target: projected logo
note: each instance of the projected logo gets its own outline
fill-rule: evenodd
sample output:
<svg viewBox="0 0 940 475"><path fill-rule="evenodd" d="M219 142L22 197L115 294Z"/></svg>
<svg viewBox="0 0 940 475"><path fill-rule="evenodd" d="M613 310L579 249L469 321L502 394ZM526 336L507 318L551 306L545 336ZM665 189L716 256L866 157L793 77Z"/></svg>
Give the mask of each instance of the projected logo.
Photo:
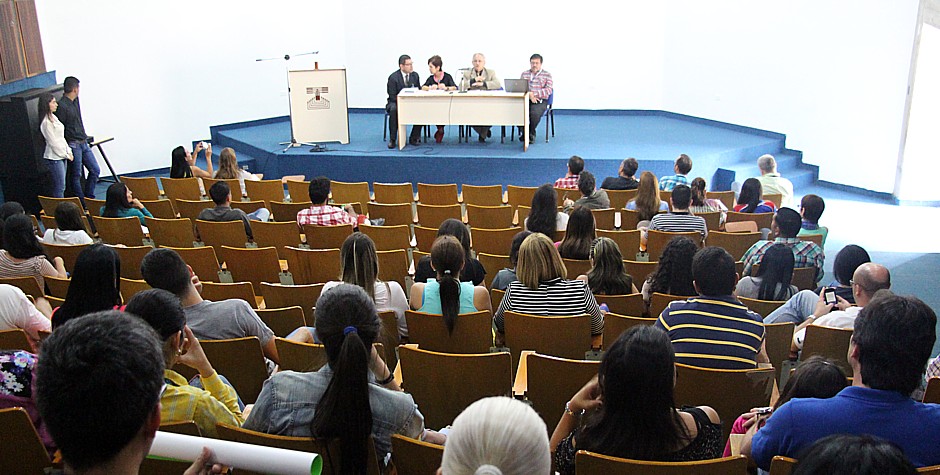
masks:
<svg viewBox="0 0 940 475"><path fill-rule="evenodd" d="M331 102L322 95L329 93L329 87L306 87L306 94L314 96L307 101L307 110L327 110L331 108Z"/></svg>

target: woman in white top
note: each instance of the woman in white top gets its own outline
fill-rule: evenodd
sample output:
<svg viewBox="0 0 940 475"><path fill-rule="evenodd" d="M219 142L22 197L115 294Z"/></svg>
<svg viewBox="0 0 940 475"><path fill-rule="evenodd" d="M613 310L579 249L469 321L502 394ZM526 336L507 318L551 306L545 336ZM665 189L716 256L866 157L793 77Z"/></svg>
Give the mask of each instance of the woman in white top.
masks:
<svg viewBox="0 0 940 475"><path fill-rule="evenodd" d="M46 229L43 238L44 244L71 245L75 245L90 244L94 242L92 238L86 232L81 212L76 204L69 202L63 202L56 207L55 216L56 228Z"/></svg>
<svg viewBox="0 0 940 475"><path fill-rule="evenodd" d="M245 184L245 180L254 181L260 181L261 177L243 170L238 167L235 151L231 147L226 147L220 153L219 164L219 168L215 175L215 179L238 179L240 184L242 196L246 195Z"/></svg>
<svg viewBox="0 0 940 475"><path fill-rule="evenodd" d="M52 182L52 196L59 198L64 197L66 170L65 160L73 161L73 154L64 137L64 126L54 114L57 109L57 103L53 95L49 93L42 93L38 102L38 115L41 119L40 130L46 142L43 158L47 160Z"/></svg>

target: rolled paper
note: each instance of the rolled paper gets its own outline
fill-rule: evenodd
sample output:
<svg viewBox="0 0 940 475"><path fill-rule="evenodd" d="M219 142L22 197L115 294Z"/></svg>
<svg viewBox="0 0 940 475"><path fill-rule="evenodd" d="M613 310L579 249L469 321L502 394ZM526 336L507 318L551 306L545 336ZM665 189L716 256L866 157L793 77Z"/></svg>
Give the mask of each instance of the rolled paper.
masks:
<svg viewBox="0 0 940 475"><path fill-rule="evenodd" d="M201 453L203 447L208 447L214 454L215 458L214 462L233 468L278 475L319 475L322 470L323 460L318 454L200 437L158 431L152 444L148 457L193 462Z"/></svg>

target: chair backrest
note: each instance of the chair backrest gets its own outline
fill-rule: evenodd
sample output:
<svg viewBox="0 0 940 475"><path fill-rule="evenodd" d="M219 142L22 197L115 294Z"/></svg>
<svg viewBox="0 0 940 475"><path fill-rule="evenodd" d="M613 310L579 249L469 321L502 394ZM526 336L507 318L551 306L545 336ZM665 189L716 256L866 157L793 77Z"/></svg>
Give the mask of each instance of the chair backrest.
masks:
<svg viewBox="0 0 940 475"><path fill-rule="evenodd" d="M72 197L60 198L44 196L38 196L42 208L45 215L54 217L56 209L60 203L66 202L70 202L76 205L80 210L84 211L84 207L78 197Z"/></svg>
<svg viewBox="0 0 940 475"><path fill-rule="evenodd" d="M795 326L793 322L764 324L765 332L764 342L765 350L770 361L775 370L775 380L780 381L781 370L784 361L789 359L790 352Z"/></svg>
<svg viewBox="0 0 940 475"><path fill-rule="evenodd" d="M673 239L680 237L686 237L690 239L702 248L702 235L698 232L666 232L654 230L648 230L647 250L650 261L659 261L663 251L669 242Z"/></svg>
<svg viewBox="0 0 940 475"><path fill-rule="evenodd" d="M507 185L507 203L515 209L521 206L531 207L534 195L538 188L536 187L525 187L521 186ZM520 224L522 221L522 217L520 217Z"/></svg>
<svg viewBox="0 0 940 475"><path fill-rule="evenodd" d="M318 370L327 363L327 357L324 346L320 344L305 343L286 339L282 337L276 337L275 344L278 352L279 360L279 371L313 372Z"/></svg>
<svg viewBox="0 0 940 475"><path fill-rule="evenodd" d="M177 179L169 178L160 178L164 193L170 200L174 201L174 207L176 201L181 199L193 201L200 200L202 193L200 189L198 178L193 177L189 178L181 178Z"/></svg>
<svg viewBox="0 0 940 475"><path fill-rule="evenodd" d="M53 229L57 229L57 224L54 216L49 216L44 214L39 217L42 225L46 230ZM94 233L90 230L92 229L89 219L90 219L88 215L82 215L81 219L83 223L84 229L89 236L94 237ZM35 219L37 218L33 215L29 215L34 221L34 229L37 229Z"/></svg>
<svg viewBox="0 0 940 475"><path fill-rule="evenodd" d="M409 274L409 267L408 256L406 250L400 249L399 250L377 251L377 259L379 271L378 278L383 281L394 281L399 283L404 290L406 287L406 278Z"/></svg>
<svg viewBox="0 0 940 475"><path fill-rule="evenodd" d="M158 200L160 197L160 191L156 177L135 177L121 176L121 181L127 188L131 190L135 198L142 200Z"/></svg>
<svg viewBox="0 0 940 475"><path fill-rule="evenodd" d="M927 403L931 403L940 404L940 378L936 377L933 377L928 380L922 402Z"/></svg>
<svg viewBox="0 0 940 475"><path fill-rule="evenodd" d="M288 192L288 194L292 202L305 202L310 200L309 195L309 189L310 181L298 180L286 180L286 185Z"/></svg>
<svg viewBox="0 0 940 475"><path fill-rule="evenodd" d="M595 475L615 473L619 475L747 475L747 458L742 455L723 458L688 462L658 462L634 460L608 456L587 451L581 450L576 453L577 475Z"/></svg>
<svg viewBox="0 0 940 475"><path fill-rule="evenodd" d="M510 355L506 353L495 353L464 355L446 354L402 346L399 353L404 389L413 396L416 403L425 417L425 426L430 427L442 427L450 423L470 404L485 397L509 395L512 387L512 368Z"/></svg>
<svg viewBox="0 0 940 475"><path fill-rule="evenodd" d="M85 201L87 208L87 215L94 216L100 216L102 208L105 206L106 200L101 200L89 198L85 197ZM83 216L83 218L87 219L87 216ZM45 226L45 220L44 225L48 230L48 226ZM86 227L87 230L87 224Z"/></svg>
<svg viewBox="0 0 940 475"><path fill-rule="evenodd" d="M29 339L25 331L17 328L18 329L0 330L0 349L5 350L21 350L31 352L35 351L30 344Z"/></svg>
<svg viewBox="0 0 940 475"><path fill-rule="evenodd" d="M763 193L762 199L773 203L778 210L781 206L782 202L782 193Z"/></svg>
<svg viewBox="0 0 940 475"><path fill-rule="evenodd" d="M45 276L44 279L45 284L48 289L47 297L51 296L63 299L66 297L68 288L70 283L70 278L64 278L61 279L57 277Z"/></svg>
<svg viewBox="0 0 940 475"><path fill-rule="evenodd" d="M269 203L274 221L285 222L292 221L296 223L297 213L302 210L309 208L312 204L310 201L299 201L283 202L273 201Z"/></svg>
<svg viewBox="0 0 940 475"><path fill-rule="evenodd" d="M619 337L622 333L635 326L640 325L652 325L656 322L657 318L647 318L636 316L617 314L612 311L605 314L605 323L603 337L603 344L605 349L611 346ZM632 294L635 295L640 295L640 300L642 305L642 294Z"/></svg>
<svg viewBox="0 0 940 475"><path fill-rule="evenodd" d="M598 374L599 361L588 361L581 359L568 359L534 353L526 354L526 399L531 402L533 408L541 417L550 431L554 429L562 415L561 408L593 377Z"/></svg>
<svg viewBox="0 0 940 475"><path fill-rule="evenodd" d="M245 189L246 193L251 200L260 200L265 202L268 207L272 201L277 201L281 202L285 201L285 196L284 185L281 180L261 180L257 181L249 180L245 180ZM299 201L307 201L305 198Z"/></svg>
<svg viewBox="0 0 940 475"><path fill-rule="evenodd" d="M188 469L191 463L187 461L181 461L147 456L142 462L139 471L139 475L159 475L171 473L183 473ZM159 429L160 431L197 437L202 437L201 432L194 421L162 423Z"/></svg>
<svg viewBox="0 0 940 475"><path fill-rule="evenodd" d="M706 191L706 199L717 199L723 203L728 210L732 209L735 203L735 195L734 191Z"/></svg>
<svg viewBox="0 0 940 475"><path fill-rule="evenodd" d="M705 246L714 246L724 248L736 261L741 260L745 252L755 243L761 239L761 232L731 233L716 231L709 231L708 235L705 242Z"/></svg>
<svg viewBox="0 0 940 475"><path fill-rule="evenodd" d="M411 183L381 183L375 182L373 185L374 197L376 203L391 204L411 203L415 201L414 194L414 190Z"/></svg>
<svg viewBox="0 0 940 475"><path fill-rule="evenodd" d="M29 276L22 276L18 277L10 277L0 278L0 284L8 284L20 288L24 294L36 298L43 297L45 293L36 277Z"/></svg>
<svg viewBox="0 0 940 475"><path fill-rule="evenodd" d="M114 218L98 217L97 216L92 219L102 241L108 244L122 244L128 246L139 246L143 244L144 236L139 219L135 217Z"/></svg>
<svg viewBox="0 0 940 475"><path fill-rule="evenodd" d="M557 206L563 206L565 199L575 200L581 197L580 191L576 188L571 189L569 188L563 188L555 187L556 195L557 199L556 202Z"/></svg>
<svg viewBox="0 0 940 475"><path fill-rule="evenodd" d="M738 296L738 300L749 309L757 313L763 317L767 317L772 312L787 302L784 301L771 301L747 298Z"/></svg>
<svg viewBox="0 0 940 475"><path fill-rule="evenodd" d="M721 211L715 211L711 212L698 212L694 215L701 217L705 220L706 228L710 231L719 229L721 222Z"/></svg>
<svg viewBox="0 0 940 475"><path fill-rule="evenodd" d="M823 234L811 234L809 235L804 235L798 236L799 240L812 242L821 248L823 247Z"/></svg>
<svg viewBox="0 0 940 475"><path fill-rule="evenodd" d="M128 279L123 277L120 279L121 285L121 295L124 302L128 302L133 296L140 292L151 288L146 281L142 280Z"/></svg>
<svg viewBox="0 0 940 475"><path fill-rule="evenodd" d="M371 219L380 218L385 219L384 226L405 225L410 225L414 223L414 211L411 203L377 203L370 204L370 211L369 215Z"/></svg>
<svg viewBox="0 0 940 475"><path fill-rule="evenodd" d="M257 298L253 286L250 282L221 283L209 282L204 282L201 294L206 300L215 301L219 301L231 299L238 299L246 301L254 310L258 308Z"/></svg>
<svg viewBox="0 0 940 475"><path fill-rule="evenodd" d="M651 273L654 272L658 264L657 261L646 262L644 261L636 261L628 259L624 259L624 270L633 278L633 282L637 285L638 289ZM625 254L624 257L628 257Z"/></svg>
<svg viewBox="0 0 940 475"><path fill-rule="evenodd" d="M177 217L177 213L173 205L173 201L168 199L158 199L156 200L140 200L144 206L154 217L164 219L172 219Z"/></svg>
<svg viewBox="0 0 940 475"><path fill-rule="evenodd" d="M595 299L598 304L603 303L607 305L610 312L624 316L639 317L646 313L646 304L641 293L617 295L608 295L594 294Z"/></svg>
<svg viewBox="0 0 940 475"><path fill-rule="evenodd" d="M498 309L502 301L505 296L506 291L497 289L493 288L495 289L490 289L491 308L495 310Z"/></svg>
<svg viewBox="0 0 940 475"><path fill-rule="evenodd" d="M398 474L402 475L421 474L429 475L435 473L441 465L444 446L421 441L397 434L393 434L391 439L392 453L392 461Z"/></svg>
<svg viewBox="0 0 940 475"><path fill-rule="evenodd" d="M476 257L484 268L488 270L484 278L484 284L488 289L492 284L492 282L498 272L505 268L512 268L512 265L509 256L497 255L477 252Z"/></svg>
<svg viewBox="0 0 940 475"><path fill-rule="evenodd" d="M639 249L640 237L640 231L635 229L629 230L622 230L618 231L612 230L596 229L597 237L607 237L615 241L619 248L624 259L634 258Z"/></svg>
<svg viewBox="0 0 940 475"><path fill-rule="evenodd" d="M514 215L514 211L512 207L507 205L489 206L483 206L466 204L467 220L469 225L476 228L497 229L511 227Z"/></svg>
<svg viewBox="0 0 940 475"><path fill-rule="evenodd" d="M853 333L853 329L827 327L815 325L808 325L806 329L803 348L799 359L804 360L814 355L819 355L830 359L838 365L848 375L852 375L852 369L847 358L848 349Z"/></svg>
<svg viewBox="0 0 940 475"><path fill-rule="evenodd" d="M260 289L263 296L266 308L279 308L295 306L299 306L303 309L306 323L310 326L314 326L315 319L313 310L323 288L324 284L290 285L271 284L262 282Z"/></svg>
<svg viewBox="0 0 940 475"><path fill-rule="evenodd" d="M279 259L285 259L283 252L283 248L288 246L295 247L300 247L301 243L301 235L295 221L279 222L272 222L250 221L253 237L253 241L260 247L275 247L278 253Z"/></svg>
<svg viewBox="0 0 940 475"><path fill-rule="evenodd" d="M667 294L655 292L650 297L649 316L652 318L658 318L662 312L666 309L671 302L687 300L690 296L683 296Z"/></svg>
<svg viewBox="0 0 940 475"><path fill-rule="evenodd" d="M639 222L639 213L635 210L621 209L620 212L621 217L621 221L620 230L636 230Z"/></svg>
<svg viewBox="0 0 940 475"><path fill-rule="evenodd" d="M660 191L660 196L662 201L666 202L669 206L669 210L672 210L672 200L671 202L672 191Z"/></svg>
<svg viewBox="0 0 940 475"><path fill-rule="evenodd" d="M200 220L196 219L195 224L200 239L208 246L212 246L218 249L224 246L239 248L245 248L248 240L243 221L231 221L221 222Z"/></svg>
<svg viewBox="0 0 940 475"><path fill-rule="evenodd" d="M194 229L192 220L188 218L167 219L153 218L148 217L146 219L151 238L157 246L180 248L191 248L195 246L195 242Z"/></svg>
<svg viewBox="0 0 940 475"><path fill-rule="evenodd" d="M417 188L419 201L424 204L433 205L450 205L458 203L458 191L456 183L450 184L434 184L418 183Z"/></svg>
<svg viewBox="0 0 940 475"><path fill-rule="evenodd" d="M52 462L26 410L20 407L0 409L0 473L23 473L42 474L52 467Z"/></svg>
<svg viewBox="0 0 940 475"><path fill-rule="evenodd" d="M591 211L594 217L596 229L609 230L615 230L615 219L617 210L613 208L607 208L603 209L592 209Z"/></svg>
<svg viewBox="0 0 940 475"><path fill-rule="evenodd" d="M498 229L483 229L475 227L471 229L471 242L473 250L478 254L485 253L493 255L508 256L512 246L512 241L515 235L522 231L522 229L513 227Z"/></svg>
<svg viewBox="0 0 940 475"><path fill-rule="evenodd" d="M352 226L345 224L330 226L324 226L309 224L303 225L303 232L306 237L306 243L312 249L340 249L344 241L352 234L353 230Z"/></svg>
<svg viewBox="0 0 940 475"><path fill-rule="evenodd" d="M373 226L364 224L359 226L360 231L368 235L374 242L377 251L401 250L411 248L411 234L408 225L393 225Z"/></svg>
<svg viewBox="0 0 940 475"><path fill-rule="evenodd" d="M757 224L758 229L770 229L773 217L775 213L771 212L765 213L743 213L731 211L727 211L726 223L735 222L741 222L752 221Z"/></svg>
<svg viewBox="0 0 940 475"><path fill-rule="evenodd" d="M60 257L63 259L65 267L68 272L72 272L78 255L84 250L91 246L91 244L71 245L65 245L42 243L45 254L51 258Z"/></svg>
<svg viewBox="0 0 940 475"><path fill-rule="evenodd" d="M331 180L331 190L332 200L337 203L349 203L358 202L362 204L364 212L368 212L368 205L371 200L369 186L367 182L344 182Z"/></svg>
<svg viewBox="0 0 940 475"><path fill-rule="evenodd" d="M229 189L233 197L233 202L240 201L242 196L240 180L236 179L202 178L203 182L203 186L208 196L209 189L217 182L225 182L229 187Z"/></svg>
<svg viewBox="0 0 940 475"><path fill-rule="evenodd" d="M795 468L797 463L796 459L778 455L772 458L769 474L772 475L790 475Z"/></svg>
<svg viewBox="0 0 940 475"><path fill-rule="evenodd" d="M286 259L295 284L313 284L324 283L338 279L340 270L340 249L314 250L287 247L282 250L286 255Z"/></svg>
<svg viewBox="0 0 940 475"><path fill-rule="evenodd" d="M213 247L209 246L189 248L170 248L178 253L185 263L191 267L194 272L202 282L220 282L219 271L221 270L218 257Z"/></svg>
<svg viewBox="0 0 940 475"><path fill-rule="evenodd" d="M414 233L416 244L416 248L422 252L429 253L432 246L437 237L437 228L431 228L415 225L414 228Z"/></svg>
<svg viewBox="0 0 940 475"><path fill-rule="evenodd" d="M264 323L279 337L286 337L297 328L306 326L305 316L302 308L297 306L282 308L268 308L255 310Z"/></svg>
<svg viewBox="0 0 940 475"><path fill-rule="evenodd" d="M513 357L513 361L517 361L522 350L532 350L542 354L572 359L583 359L586 352L591 349L591 316L585 315L549 317L530 315L506 311L504 315L505 341ZM558 337L565 334L564 338Z"/></svg>
<svg viewBox="0 0 940 475"><path fill-rule="evenodd" d="M215 207L214 202L205 200L176 199L172 201L174 207L182 218L188 218L195 221L201 212L205 209Z"/></svg>
<svg viewBox="0 0 940 475"><path fill-rule="evenodd" d="M592 268L590 259L570 259L564 258L562 259L567 271L567 279L574 279L581 275L586 275Z"/></svg>
<svg viewBox="0 0 940 475"><path fill-rule="evenodd" d="M513 223L517 225L524 230L526 228L525 223L526 220L531 211L531 205L520 205L515 207L516 211L516 216ZM556 240L558 239L557 232L556 233Z"/></svg>
<svg viewBox="0 0 940 475"><path fill-rule="evenodd" d="M796 267L793 272L792 285L794 285L800 290L812 290L816 288L816 282L815 278L816 272L816 267Z"/></svg>
<svg viewBox="0 0 940 475"><path fill-rule="evenodd" d="M202 340L200 343L207 357L219 374L224 375L231 383L242 400L247 404L251 404L255 402L264 382L268 378L268 374L260 342L256 336L222 340Z"/></svg>
<svg viewBox="0 0 940 475"><path fill-rule="evenodd" d="M418 223L426 227L431 227L438 228L442 222L448 219L457 219L462 221L461 205L455 203L447 205L434 205L419 203L416 206Z"/></svg>
<svg viewBox="0 0 940 475"><path fill-rule="evenodd" d="M221 258L225 261L227 269L232 273L233 280L237 282L251 282L257 289L262 282L280 283L279 275L281 270L277 252L274 247L254 248L239 248L222 246L219 253Z"/></svg>
<svg viewBox="0 0 940 475"><path fill-rule="evenodd" d="M247 214L250 214L255 212L262 208L266 208L267 206L266 201L233 201L231 204L231 208L241 210Z"/></svg>
<svg viewBox="0 0 940 475"><path fill-rule="evenodd" d="M606 192L610 200L611 207L618 210L623 210L625 207L627 202L635 198L637 193L637 189L629 190L613 190L607 189Z"/></svg>
<svg viewBox="0 0 940 475"><path fill-rule="evenodd" d="M64 300L65 299L56 297L49 295L48 294L45 298L53 309L60 307L64 304Z"/></svg>
<svg viewBox="0 0 940 475"><path fill-rule="evenodd" d="M485 206L499 206L503 204L503 192L502 185L486 185L480 186L467 184L463 184L461 188L462 202L468 205Z"/></svg>
<svg viewBox="0 0 940 475"><path fill-rule="evenodd" d="M448 332L441 315L430 314L408 310L405 314L407 323L410 343L418 344L420 348L431 351L460 354L487 353L492 346L492 317L489 311L484 310L467 314L459 315L456 321L453 333Z"/></svg>

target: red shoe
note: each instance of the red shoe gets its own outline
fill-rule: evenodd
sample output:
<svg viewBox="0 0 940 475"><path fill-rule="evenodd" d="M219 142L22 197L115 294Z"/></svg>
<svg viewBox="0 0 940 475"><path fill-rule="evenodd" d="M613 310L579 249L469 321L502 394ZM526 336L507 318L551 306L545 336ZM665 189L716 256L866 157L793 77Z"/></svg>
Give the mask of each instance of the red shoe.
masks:
<svg viewBox="0 0 940 475"><path fill-rule="evenodd" d="M444 127L440 126L438 126L438 128L435 134L434 135L436 143L442 143L442 142L444 135Z"/></svg>

